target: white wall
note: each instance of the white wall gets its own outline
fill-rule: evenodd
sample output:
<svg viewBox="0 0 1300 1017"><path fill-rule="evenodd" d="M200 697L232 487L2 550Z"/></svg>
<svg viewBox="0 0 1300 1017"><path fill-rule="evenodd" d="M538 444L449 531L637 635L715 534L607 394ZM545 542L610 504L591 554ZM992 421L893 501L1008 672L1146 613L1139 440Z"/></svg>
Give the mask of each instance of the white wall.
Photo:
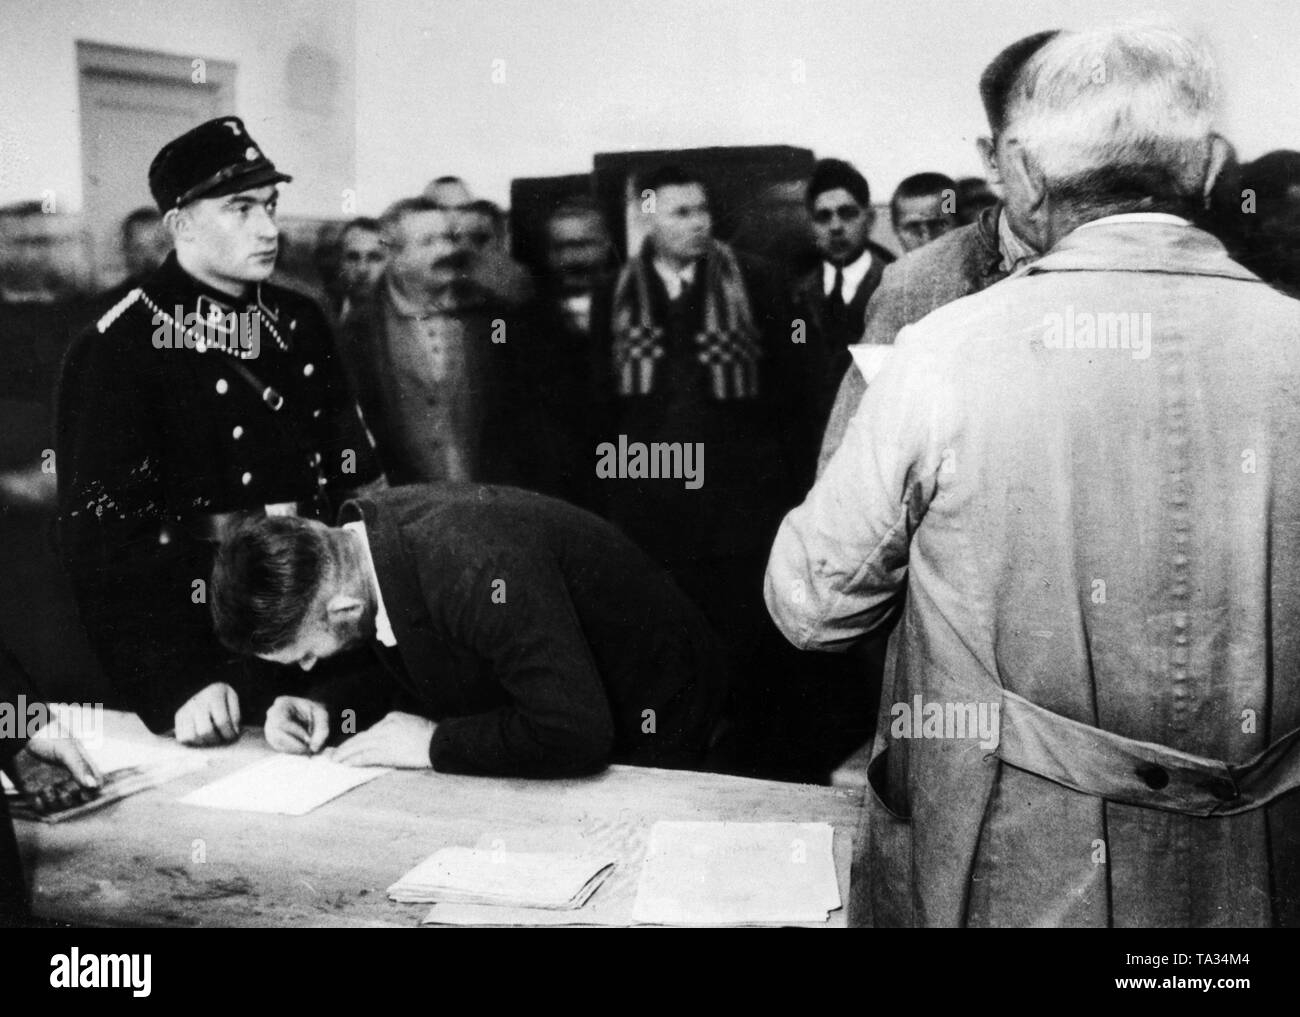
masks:
<svg viewBox="0 0 1300 1017"><path fill-rule="evenodd" d="M237 110L272 157L296 177L282 204L288 215L341 215L340 191L356 188L360 212L373 212L442 173L462 174L481 195L505 202L511 177L587 171L595 151L704 145L790 143L857 161L882 198L906 174L929 168L960 174L979 172L972 140L984 127L975 84L981 68L1007 42L1049 26L1075 27L1132 12L1130 0L1034 0L423 0L0 0L0 202L38 195L49 186L80 205L81 178L74 41L78 39L229 60L238 63ZM1202 28L1219 54L1231 100L1224 125L1246 159L1276 147L1300 147L1300 104L1296 100L1300 47L1300 5L1291 0L1168 0L1163 9ZM283 65L290 49L305 42L335 54L344 74L334 115L307 114L290 106ZM493 83L493 60L504 60L505 81ZM807 80L793 80L802 60Z"/></svg>
<svg viewBox="0 0 1300 1017"><path fill-rule="evenodd" d="M459 173L487 197L504 200L511 177L586 171L594 151L730 144L792 143L856 161L882 198L907 174L932 168L958 175L980 172L972 141L985 127L976 87L979 72L997 52L1016 38L1050 27L1078 27L1134 13L1132 0L866 0L442 0L362 0L358 5L358 170L371 209L444 173ZM1276 147L1300 147L1297 70L1300 66L1300 5L1291 0L1183 0L1154 6L1202 28L1219 55L1231 101L1224 124L1246 159ZM490 75L494 59L505 59L506 82L494 85ZM806 83L792 81L796 59L806 62Z"/></svg>
<svg viewBox="0 0 1300 1017"><path fill-rule="evenodd" d="M76 41L88 41L204 58L228 60L237 63L235 110L278 166L295 176L281 203L286 214L339 216L341 191L355 180L354 37L355 4L350 0L105 0L0 0L0 202L37 197L52 188L66 210L81 208L82 196ZM330 113L298 109L284 68L290 51L305 44L329 53L340 74Z"/></svg>

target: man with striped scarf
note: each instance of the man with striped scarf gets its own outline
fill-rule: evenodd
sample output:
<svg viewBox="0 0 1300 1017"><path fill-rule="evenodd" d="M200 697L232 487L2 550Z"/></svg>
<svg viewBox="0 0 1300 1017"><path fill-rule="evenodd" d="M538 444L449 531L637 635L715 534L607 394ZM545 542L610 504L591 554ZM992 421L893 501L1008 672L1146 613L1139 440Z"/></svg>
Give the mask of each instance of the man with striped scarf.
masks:
<svg viewBox="0 0 1300 1017"><path fill-rule="evenodd" d="M608 516L664 567L705 612L731 650L740 685L762 700L770 625L763 612L760 586L767 546L784 509L799 500L810 479L817 422L813 390L820 368L816 344L806 343L787 302L789 289L769 266L738 253L714 238L707 191L697 176L671 166L639 180L638 194L650 233L593 314L603 346L606 408L600 441L660 447L692 448L703 462L702 483L685 484L681 478L627 474L600 480Z"/></svg>

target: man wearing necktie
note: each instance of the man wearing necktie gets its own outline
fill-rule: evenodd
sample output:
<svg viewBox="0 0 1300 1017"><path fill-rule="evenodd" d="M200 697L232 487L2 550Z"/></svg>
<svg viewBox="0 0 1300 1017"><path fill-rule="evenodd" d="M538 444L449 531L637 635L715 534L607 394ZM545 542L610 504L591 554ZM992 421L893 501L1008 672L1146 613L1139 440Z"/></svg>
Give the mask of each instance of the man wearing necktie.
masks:
<svg viewBox="0 0 1300 1017"><path fill-rule="evenodd" d="M818 387L818 417L824 420L835 393L835 389L849 362L848 346L860 340L864 330L866 304L879 283L884 266L894 260L892 253L868 240L875 218L867 182L851 164L838 159L824 159L817 163L807 189L807 203L820 264L801 279L795 293L796 311L808 330L809 347L819 352L827 365L823 384Z"/></svg>

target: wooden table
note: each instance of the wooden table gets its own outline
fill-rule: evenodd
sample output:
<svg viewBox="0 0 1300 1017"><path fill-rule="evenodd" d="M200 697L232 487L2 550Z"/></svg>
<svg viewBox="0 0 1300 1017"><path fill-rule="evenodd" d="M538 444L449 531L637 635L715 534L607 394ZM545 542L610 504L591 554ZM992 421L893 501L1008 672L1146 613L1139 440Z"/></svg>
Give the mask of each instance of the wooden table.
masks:
<svg viewBox="0 0 1300 1017"><path fill-rule="evenodd" d="M862 790L790 784L703 773L616 766L593 778L550 781L453 776L427 771L393 771L301 817L220 811L179 804L182 795L270 754L259 729L248 729L235 745L210 750L210 766L59 825L20 821L16 825L37 915L85 925L207 927L293 926L414 927L430 908L389 902L385 889L435 849L456 845L531 850L572 837L620 854L619 873L587 905L603 902L601 924L627 924L648 831L656 820L702 820L827 822L835 829L835 857L843 906L827 924L844 927L849 897L849 868L862 802ZM104 732L118 737L152 738L134 716L105 712Z"/></svg>

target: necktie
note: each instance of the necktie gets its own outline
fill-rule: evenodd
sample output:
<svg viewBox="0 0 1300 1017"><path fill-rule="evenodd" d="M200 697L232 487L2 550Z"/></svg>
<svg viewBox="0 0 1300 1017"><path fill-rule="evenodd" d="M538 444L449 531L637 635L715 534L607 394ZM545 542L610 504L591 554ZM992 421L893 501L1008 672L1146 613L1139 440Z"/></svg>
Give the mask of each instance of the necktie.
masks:
<svg viewBox="0 0 1300 1017"><path fill-rule="evenodd" d="M845 303L843 293L843 268L836 266L833 287L827 299L829 314L833 320L838 321L843 319L845 312Z"/></svg>

